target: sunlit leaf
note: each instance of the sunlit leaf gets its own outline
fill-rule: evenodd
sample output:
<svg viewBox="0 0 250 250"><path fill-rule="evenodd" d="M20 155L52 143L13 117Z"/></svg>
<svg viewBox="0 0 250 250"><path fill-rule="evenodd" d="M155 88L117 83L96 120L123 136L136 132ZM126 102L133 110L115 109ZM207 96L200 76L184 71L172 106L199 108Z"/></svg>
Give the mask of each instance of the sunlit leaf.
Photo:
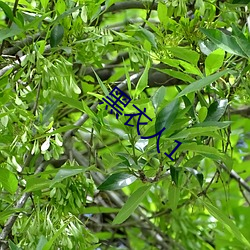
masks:
<svg viewBox="0 0 250 250"><path fill-rule="evenodd" d="M14 194L16 191L18 187L18 181L16 177L12 172L7 169L3 168L0 168L0 182L5 189L12 194Z"/></svg>

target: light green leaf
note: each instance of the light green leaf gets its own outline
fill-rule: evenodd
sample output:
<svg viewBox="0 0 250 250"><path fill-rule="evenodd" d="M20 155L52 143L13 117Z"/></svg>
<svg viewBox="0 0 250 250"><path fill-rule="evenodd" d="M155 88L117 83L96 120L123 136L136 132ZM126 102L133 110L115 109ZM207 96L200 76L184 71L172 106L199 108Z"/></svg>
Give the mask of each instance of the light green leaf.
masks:
<svg viewBox="0 0 250 250"><path fill-rule="evenodd" d="M7 169L3 168L0 168L0 182L4 188L5 189L12 194L14 194L16 191L18 187L18 181L16 177L12 172Z"/></svg>
<svg viewBox="0 0 250 250"><path fill-rule="evenodd" d="M137 84L134 94L134 98L137 98L142 91L147 87L148 83L148 73L150 66L150 60L148 60L146 64L146 66L143 73L142 74Z"/></svg>
<svg viewBox="0 0 250 250"><path fill-rule="evenodd" d="M131 215L141 202L148 192L151 186L149 185L144 185L136 190L128 199L117 215L112 223L113 224L120 224L123 222Z"/></svg>
<svg viewBox="0 0 250 250"><path fill-rule="evenodd" d="M97 80L101 87L106 97L107 96L109 95L109 91L108 90L100 78L96 73L94 70L93 70Z"/></svg>
<svg viewBox="0 0 250 250"><path fill-rule="evenodd" d="M66 178L71 177L69 176L73 176L86 171L86 169L82 167L78 166L75 167L71 166L66 167L68 166L65 167L60 169L54 178L51 183L51 186L58 182L60 182Z"/></svg>
<svg viewBox="0 0 250 250"><path fill-rule="evenodd" d="M120 209L111 207L94 206L90 206L92 207L84 207L80 208L81 215L82 214L97 214L110 213L114 213L119 212Z"/></svg>
<svg viewBox="0 0 250 250"><path fill-rule="evenodd" d="M171 182L169 186L168 193L168 203L170 208L174 211L176 210L180 196L180 189L176 186L174 182Z"/></svg>
<svg viewBox="0 0 250 250"><path fill-rule="evenodd" d="M154 95L153 95L151 99L153 106L155 110L156 112L157 110L157 109L160 105L164 99L166 92L166 87L162 86L159 88L158 88Z"/></svg>
<svg viewBox="0 0 250 250"><path fill-rule="evenodd" d="M41 235L37 246L36 249L37 250L43 250L43 248L48 241L47 240L45 236L43 235Z"/></svg>
<svg viewBox="0 0 250 250"><path fill-rule="evenodd" d="M224 75L232 71L228 70L224 70L220 72L219 72L201 79L194 82L189 85L177 95L177 98L192 92L194 92L201 89L206 86L212 83L217 80Z"/></svg>
<svg viewBox="0 0 250 250"><path fill-rule="evenodd" d="M33 176L26 178L26 187L24 191L25 192L38 191L43 190L49 188L51 184L51 180L46 179L41 177Z"/></svg>
<svg viewBox="0 0 250 250"><path fill-rule="evenodd" d="M167 8L166 4L160 1L158 4L157 11L158 17L161 23L163 24L167 24L168 17L167 14Z"/></svg>
<svg viewBox="0 0 250 250"><path fill-rule="evenodd" d="M225 51L221 49L218 49L209 54L205 61L205 72L207 76L212 74L218 70L219 70L221 66L222 66L224 61Z"/></svg>
<svg viewBox="0 0 250 250"><path fill-rule="evenodd" d="M233 221L226 216L223 212L211 204L200 199L202 201L206 208L212 216L216 218L219 222L221 222L226 229L234 236L246 246L249 248L250 248L250 243L240 231Z"/></svg>
<svg viewBox="0 0 250 250"><path fill-rule="evenodd" d="M77 109L83 112L85 112L85 111L81 102L75 99L71 98L67 96L65 96L57 92L53 92L55 93L53 94L54 98L62 102L67 104L72 107Z"/></svg>
<svg viewBox="0 0 250 250"><path fill-rule="evenodd" d="M176 57L191 63L192 65L196 66L198 62L200 55L198 52L188 49L179 47L175 47L167 49Z"/></svg>
<svg viewBox="0 0 250 250"><path fill-rule="evenodd" d="M70 223L68 222L63 222L65 223L60 229L55 232L53 236L45 245L42 250L47 250L51 249L52 246L54 242L65 229L68 225Z"/></svg>

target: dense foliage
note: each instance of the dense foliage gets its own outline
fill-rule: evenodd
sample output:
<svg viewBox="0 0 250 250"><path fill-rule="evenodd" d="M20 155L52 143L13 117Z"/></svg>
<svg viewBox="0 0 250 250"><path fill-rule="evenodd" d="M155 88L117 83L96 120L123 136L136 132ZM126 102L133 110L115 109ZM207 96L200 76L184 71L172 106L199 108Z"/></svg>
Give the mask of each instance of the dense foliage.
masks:
<svg viewBox="0 0 250 250"><path fill-rule="evenodd" d="M155 1L79 0L9 0L0 2L0 105L1 110L0 119L0 249L35 249L39 250L62 249L250 249L250 209L250 172L249 168L250 126L250 92L249 75L250 39L249 35L250 21L248 1L184 0ZM119 116L104 103L99 105L115 86L132 99ZM140 117L130 115L139 113L135 106L147 114ZM151 138L142 138L158 134L162 129L162 135Z"/></svg>

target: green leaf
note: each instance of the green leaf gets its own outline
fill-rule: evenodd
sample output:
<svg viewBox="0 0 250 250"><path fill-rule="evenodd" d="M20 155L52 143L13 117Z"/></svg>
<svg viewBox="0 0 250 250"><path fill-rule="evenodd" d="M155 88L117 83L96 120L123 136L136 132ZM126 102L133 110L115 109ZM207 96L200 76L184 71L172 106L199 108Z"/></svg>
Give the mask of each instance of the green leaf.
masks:
<svg viewBox="0 0 250 250"><path fill-rule="evenodd" d="M175 185L178 186L179 174L179 172L182 170L179 168L175 168L177 167L170 166L170 172L171 178Z"/></svg>
<svg viewBox="0 0 250 250"><path fill-rule="evenodd" d="M0 168L0 182L4 188L5 189L12 194L14 194L16 191L18 187L18 181L16 177L12 172L7 169L3 168Z"/></svg>
<svg viewBox="0 0 250 250"><path fill-rule="evenodd" d="M24 30L19 28L19 27L15 25L15 26L10 27L12 28L2 29L0 31L0 41L2 41L7 38L14 36L16 36L23 32Z"/></svg>
<svg viewBox="0 0 250 250"><path fill-rule="evenodd" d="M241 4L245 5L249 4L250 1L248 0L233 0L232 3L233 4Z"/></svg>
<svg viewBox="0 0 250 250"><path fill-rule="evenodd" d="M179 151L183 151L188 150L186 151L196 152L215 161L222 160L230 169L232 164L233 163L230 163L231 158L229 157L225 154L219 152L216 148L205 145L198 145L195 143L184 143L179 147Z"/></svg>
<svg viewBox="0 0 250 250"><path fill-rule="evenodd" d="M233 123L230 121L216 122L218 121L203 121L205 122L198 123L192 126L195 127L217 127L217 129L220 129L228 127L228 126Z"/></svg>
<svg viewBox="0 0 250 250"><path fill-rule="evenodd" d="M43 235L41 235L37 246L36 249L37 250L43 250L43 248L46 244L48 242L45 236Z"/></svg>
<svg viewBox="0 0 250 250"><path fill-rule="evenodd" d="M148 73L150 66L150 60L148 60L146 64L146 66L143 73L142 74L137 84L134 94L134 98L137 98L142 91L147 87L148 83Z"/></svg>
<svg viewBox="0 0 250 250"><path fill-rule="evenodd" d="M133 175L127 173L121 172L113 174L106 179L98 188L100 190L115 190L120 189L131 184L132 183L136 180L136 177Z"/></svg>
<svg viewBox="0 0 250 250"><path fill-rule="evenodd" d="M207 76L210 75L220 69L220 68L223 64L224 61L225 51L221 49L218 49L209 54L205 61L205 72Z"/></svg>
<svg viewBox="0 0 250 250"><path fill-rule="evenodd" d="M194 82L189 85L177 95L177 98L192 92L194 92L201 89L217 80L224 75L232 71L228 70L224 70L220 72L219 72L201 79Z"/></svg>
<svg viewBox="0 0 250 250"><path fill-rule="evenodd" d="M156 133L160 131L161 129L165 127L166 128L164 132L165 133L172 125L173 124L178 113L179 108L179 104L178 99L174 99L171 103L169 103L166 107L162 109L156 117L155 128Z"/></svg>
<svg viewBox="0 0 250 250"><path fill-rule="evenodd" d="M54 178L51 183L51 186L55 184L56 183L60 182L66 178L71 177L69 176L73 176L86 171L86 169L82 167L77 166L75 167L71 166L67 166L65 167L60 169Z"/></svg>
<svg viewBox="0 0 250 250"><path fill-rule="evenodd" d="M149 185L144 185L136 190L128 199L117 215L112 223L113 224L120 224L123 222L131 215L141 202L148 192L151 186Z"/></svg>
<svg viewBox="0 0 250 250"><path fill-rule="evenodd" d="M172 182L171 181L168 191L168 203L170 208L174 211L177 209L178 202L180 197L180 189Z"/></svg>
<svg viewBox="0 0 250 250"><path fill-rule="evenodd" d="M10 240L8 241L10 249L11 250L21 250L21 248L20 248L16 245Z"/></svg>
<svg viewBox="0 0 250 250"><path fill-rule="evenodd" d="M208 110L207 109L204 105L203 108L202 106L198 112L198 117L200 122L203 122L205 119L207 115Z"/></svg>
<svg viewBox="0 0 250 250"><path fill-rule="evenodd" d="M68 222L63 222L65 223L60 229L55 232L53 236L45 245L42 250L47 250L51 249L52 246L54 242L65 229L68 225L70 223Z"/></svg>
<svg viewBox="0 0 250 250"><path fill-rule="evenodd" d="M208 111L207 118L206 116L205 122L212 121L219 121L219 120L224 114L226 110L228 104L228 100L226 99L221 99L223 100L216 101L209 106Z"/></svg>
<svg viewBox="0 0 250 250"><path fill-rule="evenodd" d="M250 248L250 243L240 231L233 221L226 216L223 212L211 204L200 199L203 203L210 214L214 217L220 222L221 222L226 229L234 236L246 246L249 248Z"/></svg>
<svg viewBox="0 0 250 250"><path fill-rule="evenodd" d="M25 192L38 191L43 190L49 188L51 184L51 180L46 179L41 177L33 176L26 178L26 187L24 191Z"/></svg>
<svg viewBox="0 0 250 250"><path fill-rule="evenodd" d="M171 69L162 69L156 68L156 70L166 74L173 77L181 80L184 81L191 83L191 82L195 81L195 79L187 74L182 72Z"/></svg>
<svg viewBox="0 0 250 250"><path fill-rule="evenodd" d="M114 213L119 212L120 209L111 207L94 206L90 206L92 207L82 207L80 210L81 214L97 214L110 213Z"/></svg>
<svg viewBox="0 0 250 250"><path fill-rule="evenodd" d="M153 106L155 110L156 112L157 110L157 109L160 105L164 99L166 92L166 87L162 86L159 88L158 88L154 95L153 95L151 99Z"/></svg>
<svg viewBox="0 0 250 250"><path fill-rule="evenodd" d="M195 176L199 183L201 187L202 187L204 179L204 177L202 173L193 168L186 167L185 169L193 175Z"/></svg>
<svg viewBox="0 0 250 250"><path fill-rule="evenodd" d="M108 90L100 78L96 73L94 70L93 70L97 80L101 87L106 97L107 96L109 95L109 91Z"/></svg>
<svg viewBox="0 0 250 250"><path fill-rule="evenodd" d="M54 92L53 95L54 98L62 102L67 104L72 107L77 109L83 112L85 112L85 111L81 102L75 99L71 98L67 96L65 96L57 92Z"/></svg>
<svg viewBox="0 0 250 250"><path fill-rule="evenodd" d="M60 43L63 38L64 32L64 27L60 24L59 24L55 26L54 27L51 32L50 41L50 43L51 47L55 47Z"/></svg>
<svg viewBox="0 0 250 250"><path fill-rule="evenodd" d="M216 127L192 127L187 129L186 129L176 134L171 136L170 139L186 139L193 138L199 136L206 135L206 133L210 131L214 131L220 128Z"/></svg>
<svg viewBox="0 0 250 250"><path fill-rule="evenodd" d="M175 57L179 58L191 63L192 65L196 66L198 62L200 55L198 52L188 49L179 47L173 47L168 49Z"/></svg>
<svg viewBox="0 0 250 250"><path fill-rule="evenodd" d="M201 32L202 32L213 42L220 48L232 54L238 55L242 57L246 57L246 55L241 48L237 42L236 38L232 36L227 35L221 31L216 29L208 29L200 28Z"/></svg>
<svg viewBox="0 0 250 250"><path fill-rule="evenodd" d="M167 7L165 3L161 2L158 3L157 11L158 17L161 23L166 24L167 24L168 18L167 14L168 10L167 12Z"/></svg>
<svg viewBox="0 0 250 250"><path fill-rule="evenodd" d="M2 8L6 16L12 21L14 21L14 17L13 13L11 9L7 4L2 1L0 1L0 8Z"/></svg>

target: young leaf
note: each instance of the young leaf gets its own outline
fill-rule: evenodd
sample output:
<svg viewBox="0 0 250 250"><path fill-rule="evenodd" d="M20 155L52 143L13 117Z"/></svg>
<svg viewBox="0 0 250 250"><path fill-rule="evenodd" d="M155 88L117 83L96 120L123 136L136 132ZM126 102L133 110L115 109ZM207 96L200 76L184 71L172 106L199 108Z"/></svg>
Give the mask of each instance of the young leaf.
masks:
<svg viewBox="0 0 250 250"><path fill-rule="evenodd" d="M146 195L148 192L151 186L149 185L144 185L136 190L128 199L117 215L112 223L113 224L120 224L126 220L134 211L135 210Z"/></svg>
<svg viewBox="0 0 250 250"><path fill-rule="evenodd" d="M96 73L94 70L94 73L98 82L100 85L106 97L107 96L109 95L109 91L108 90L100 78Z"/></svg>
<svg viewBox="0 0 250 250"><path fill-rule="evenodd" d="M180 47L171 47L173 48L169 48L168 50L173 53L174 56L181 59L191 63L192 65L196 66L198 62L200 55L195 51L188 49Z"/></svg>
<svg viewBox="0 0 250 250"><path fill-rule="evenodd" d="M51 239L44 245L43 250L47 250L51 249L52 246L54 241L58 238L60 234L64 231L67 226L68 226L69 222L67 222L58 230L57 230Z"/></svg>
<svg viewBox="0 0 250 250"><path fill-rule="evenodd" d="M82 167L76 166L78 167L74 167L70 166L66 168L61 168L58 172L54 178L51 183L51 186L56 183L59 182L60 182L64 179L69 177L72 176L76 175L85 171L86 169Z"/></svg>
<svg viewBox="0 0 250 250"><path fill-rule="evenodd" d="M5 189L12 194L14 194L16 191L18 187L18 181L16 177L12 172L7 169L3 168L0 168L0 182Z"/></svg>
<svg viewBox="0 0 250 250"><path fill-rule="evenodd" d="M150 60L148 60L145 68L144 71L141 76L137 84L136 89L134 95L135 98L137 98L142 91L147 87L148 83L148 73L150 66Z"/></svg>
<svg viewBox="0 0 250 250"><path fill-rule="evenodd" d="M205 72L207 76L210 75L220 69L220 68L223 64L225 53L225 51L221 49L218 49L209 54L205 61Z"/></svg>
<svg viewBox="0 0 250 250"><path fill-rule="evenodd" d="M161 129L165 127L166 129L164 132L168 130L174 122L178 112L179 108L179 104L178 99L174 99L171 103L169 103L166 107L162 109L156 117L155 128L156 133L160 131Z"/></svg>
<svg viewBox="0 0 250 250"><path fill-rule="evenodd" d="M100 190L115 190L120 189L131 184L132 183L136 180L136 177L133 175L127 173L121 172L113 174L106 179L98 188Z"/></svg>
<svg viewBox="0 0 250 250"><path fill-rule="evenodd" d="M55 26L54 27L51 32L50 41L50 43L51 47L56 47L61 41L63 37L64 33L64 29L62 25L60 24L59 24Z"/></svg>

